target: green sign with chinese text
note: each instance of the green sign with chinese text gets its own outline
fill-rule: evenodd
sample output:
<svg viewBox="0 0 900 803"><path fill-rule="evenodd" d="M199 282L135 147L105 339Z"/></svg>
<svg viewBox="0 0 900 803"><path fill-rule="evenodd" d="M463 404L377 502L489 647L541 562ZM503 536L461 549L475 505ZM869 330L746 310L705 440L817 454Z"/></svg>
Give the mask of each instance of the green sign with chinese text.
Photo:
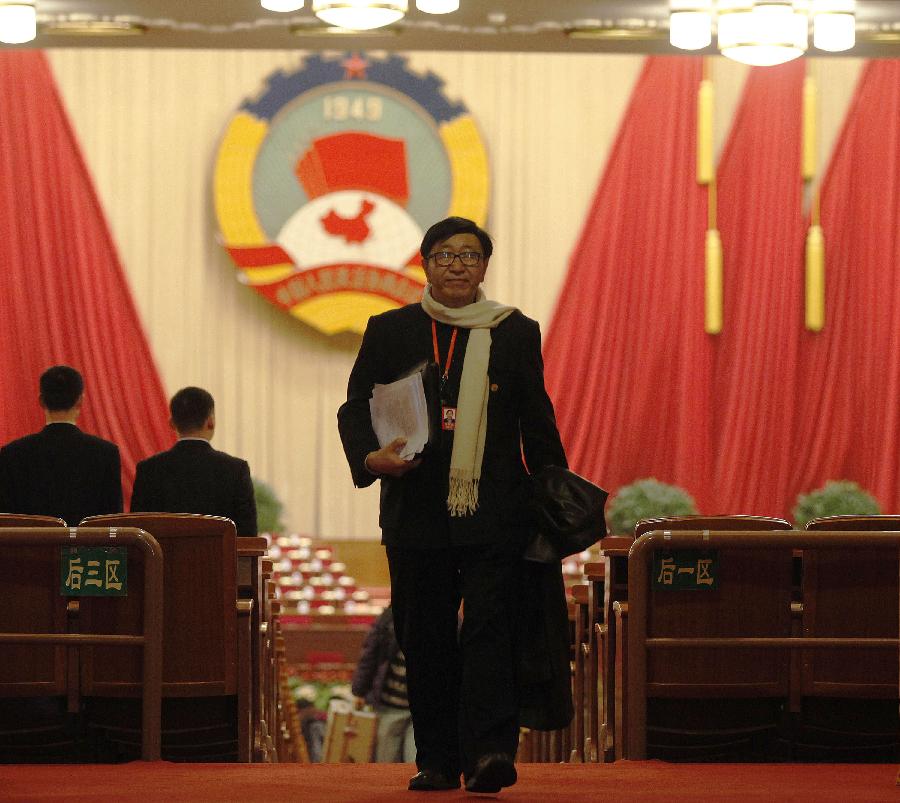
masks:
<svg viewBox="0 0 900 803"><path fill-rule="evenodd" d="M127 596L127 551L125 547L89 547L76 546L61 548L61 596Z"/></svg>
<svg viewBox="0 0 900 803"><path fill-rule="evenodd" d="M674 550L670 551L655 551L653 562L653 588L671 590L714 590L718 588L719 563L718 552L714 550Z"/></svg>

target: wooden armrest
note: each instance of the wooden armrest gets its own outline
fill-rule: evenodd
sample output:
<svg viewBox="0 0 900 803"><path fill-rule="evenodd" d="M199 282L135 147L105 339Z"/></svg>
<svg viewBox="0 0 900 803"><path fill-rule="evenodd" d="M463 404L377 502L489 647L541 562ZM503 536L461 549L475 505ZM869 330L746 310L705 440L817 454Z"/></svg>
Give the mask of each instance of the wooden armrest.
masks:
<svg viewBox="0 0 900 803"><path fill-rule="evenodd" d="M236 540L237 551L239 556L261 556L266 554L268 544L265 538L261 537L238 536Z"/></svg>
<svg viewBox="0 0 900 803"><path fill-rule="evenodd" d="M614 612L618 618L626 618L628 614L628 603L625 601L617 601L613 603L613 608Z"/></svg>
<svg viewBox="0 0 900 803"><path fill-rule="evenodd" d="M586 657L590 656L591 652L591 648L589 643L582 643L581 646L582 654Z"/></svg>
<svg viewBox="0 0 900 803"><path fill-rule="evenodd" d="M251 616L253 609L253 600L241 599L236 601L236 610L239 616Z"/></svg>
<svg viewBox="0 0 900 803"><path fill-rule="evenodd" d="M608 627L606 624L596 623L594 625L594 630L595 634L599 637L605 636L608 631Z"/></svg>
<svg viewBox="0 0 900 803"><path fill-rule="evenodd" d="M606 555L607 553L616 554L626 554L634 542L634 538L630 536L609 536L602 539L599 543L601 551L601 555Z"/></svg>
<svg viewBox="0 0 900 803"><path fill-rule="evenodd" d="M588 601L589 586L585 584L574 585L570 590L573 598L576 604L582 605L586 605Z"/></svg>

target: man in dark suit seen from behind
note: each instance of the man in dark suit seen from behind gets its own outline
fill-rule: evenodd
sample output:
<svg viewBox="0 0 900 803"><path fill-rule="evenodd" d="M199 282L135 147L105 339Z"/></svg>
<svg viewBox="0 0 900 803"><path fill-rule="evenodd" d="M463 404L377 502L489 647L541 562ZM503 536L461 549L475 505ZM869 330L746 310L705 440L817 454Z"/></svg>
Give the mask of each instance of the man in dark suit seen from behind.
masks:
<svg viewBox="0 0 900 803"><path fill-rule="evenodd" d="M205 389L187 386L176 393L170 401L170 424L178 435L178 441L173 447L138 463L131 504L131 512L166 512L191 513L226 517L234 521L238 536L257 536L256 504L249 466L246 461L214 449L210 442L215 430L215 411L213 397Z"/></svg>
<svg viewBox="0 0 900 803"><path fill-rule="evenodd" d="M81 374L73 367L58 365L47 369L40 377L40 403L45 413L46 424L41 431L12 441L0 449L0 512L52 516L64 519L69 526L76 526L86 516L122 512L122 496L119 449L115 444L81 431L76 423L84 402L84 383Z"/></svg>

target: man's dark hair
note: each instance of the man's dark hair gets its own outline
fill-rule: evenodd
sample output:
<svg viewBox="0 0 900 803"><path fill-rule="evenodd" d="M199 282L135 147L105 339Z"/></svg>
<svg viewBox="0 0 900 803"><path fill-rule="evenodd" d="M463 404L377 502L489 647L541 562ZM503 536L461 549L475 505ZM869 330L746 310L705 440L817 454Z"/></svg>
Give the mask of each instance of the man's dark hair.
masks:
<svg viewBox="0 0 900 803"><path fill-rule="evenodd" d="M214 410L214 400L210 393L202 388L190 386L178 391L172 398L170 404L170 412L172 421L176 429L180 432L187 432L200 429Z"/></svg>
<svg viewBox="0 0 900 803"><path fill-rule="evenodd" d="M47 411L65 411L74 407L83 393L84 385L82 375L75 369L66 365L57 365L47 369L40 377L40 402Z"/></svg>
<svg viewBox="0 0 900 803"><path fill-rule="evenodd" d="M420 251L423 260L427 259L434 245L444 241L457 234L465 233L474 234L480 241L485 259L487 259L492 255L493 245L490 235L471 220L456 216L446 218L432 225L426 232L423 238Z"/></svg>

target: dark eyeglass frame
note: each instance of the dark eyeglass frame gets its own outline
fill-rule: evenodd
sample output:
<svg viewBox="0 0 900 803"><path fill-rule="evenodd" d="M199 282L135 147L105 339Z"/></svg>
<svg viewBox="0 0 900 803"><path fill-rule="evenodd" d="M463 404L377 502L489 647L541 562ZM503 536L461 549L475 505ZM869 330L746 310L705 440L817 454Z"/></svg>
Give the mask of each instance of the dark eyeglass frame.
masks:
<svg viewBox="0 0 900 803"><path fill-rule="evenodd" d="M436 265L440 267L450 267L457 258L464 267L475 267L479 266L484 258L483 253L472 251L464 251L459 253L455 253L447 251L438 251L428 255L428 260L433 260Z"/></svg>

